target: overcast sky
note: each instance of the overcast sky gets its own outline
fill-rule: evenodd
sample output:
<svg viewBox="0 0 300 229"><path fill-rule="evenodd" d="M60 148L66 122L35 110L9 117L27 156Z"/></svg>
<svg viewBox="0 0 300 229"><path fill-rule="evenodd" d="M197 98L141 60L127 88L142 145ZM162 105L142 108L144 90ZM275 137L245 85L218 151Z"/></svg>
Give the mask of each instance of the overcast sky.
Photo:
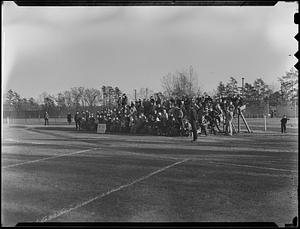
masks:
<svg viewBox="0 0 300 229"><path fill-rule="evenodd" d="M3 53L2 68L2 85L4 90L13 89L26 98L32 97L36 98L44 91L53 94L78 86L99 88L103 85L119 86L122 91L131 92L135 89L146 88L156 91L162 90L160 79L169 72L174 72L192 65L197 73L199 85L204 91L211 91L216 88L219 81L227 82L230 76L236 77L240 85L242 76L246 82L252 83L257 77L262 77L267 83L278 87L277 79L293 67L297 60L293 55L298 49L297 41L293 38L297 32L297 26L293 21L294 14L298 9L297 3L280 2L274 7L229 7L225 6L217 7L139 7L19 7L12 2L4 2L2 6L3 25L2 30Z"/></svg>

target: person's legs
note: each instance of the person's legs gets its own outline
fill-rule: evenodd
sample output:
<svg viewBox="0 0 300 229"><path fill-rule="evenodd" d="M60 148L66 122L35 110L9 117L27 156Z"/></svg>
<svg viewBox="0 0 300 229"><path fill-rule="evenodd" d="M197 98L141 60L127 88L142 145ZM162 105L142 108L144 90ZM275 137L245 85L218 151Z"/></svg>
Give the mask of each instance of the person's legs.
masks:
<svg viewBox="0 0 300 229"><path fill-rule="evenodd" d="M229 127L228 132L231 137L233 135L232 122L233 121L229 121L228 124L228 129Z"/></svg>
<svg viewBox="0 0 300 229"><path fill-rule="evenodd" d="M203 125L204 134L207 136L207 125Z"/></svg>
<svg viewBox="0 0 300 229"><path fill-rule="evenodd" d="M198 140L197 139L197 132L196 123L194 122L191 123L192 126L193 140L194 141Z"/></svg>
<svg viewBox="0 0 300 229"><path fill-rule="evenodd" d="M284 126L285 125L281 124L281 133L284 133Z"/></svg>
<svg viewBox="0 0 300 229"><path fill-rule="evenodd" d="M200 134L201 136L204 132L205 135L205 126L202 124L200 124Z"/></svg>
<svg viewBox="0 0 300 229"><path fill-rule="evenodd" d="M229 134L229 123L227 119L225 127L225 133L228 134Z"/></svg>
<svg viewBox="0 0 300 229"><path fill-rule="evenodd" d="M211 125L211 133L214 133L212 134L216 135L215 125L213 125L215 124Z"/></svg>

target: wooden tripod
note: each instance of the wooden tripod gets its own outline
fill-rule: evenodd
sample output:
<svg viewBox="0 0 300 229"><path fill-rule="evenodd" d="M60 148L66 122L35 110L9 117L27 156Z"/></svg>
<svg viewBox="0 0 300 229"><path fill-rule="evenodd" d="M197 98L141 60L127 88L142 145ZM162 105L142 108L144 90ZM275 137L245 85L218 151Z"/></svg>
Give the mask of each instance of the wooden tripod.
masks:
<svg viewBox="0 0 300 229"><path fill-rule="evenodd" d="M252 133L253 132L250 128L241 110L240 109L239 107L238 109L238 131L237 131L239 134L240 130L240 117L241 117L249 133Z"/></svg>

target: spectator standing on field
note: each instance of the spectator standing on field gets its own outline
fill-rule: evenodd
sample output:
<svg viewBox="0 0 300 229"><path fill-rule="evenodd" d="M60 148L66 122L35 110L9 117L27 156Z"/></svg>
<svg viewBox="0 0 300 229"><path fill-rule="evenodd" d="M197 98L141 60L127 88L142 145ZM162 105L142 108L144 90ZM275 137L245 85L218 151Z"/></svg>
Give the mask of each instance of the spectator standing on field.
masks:
<svg viewBox="0 0 300 229"><path fill-rule="evenodd" d="M74 118L76 127L76 130L80 130L80 120L81 118L79 112L77 111Z"/></svg>
<svg viewBox="0 0 300 229"><path fill-rule="evenodd" d="M45 122L45 126L49 125L49 117L48 112L45 112L44 117Z"/></svg>
<svg viewBox="0 0 300 229"><path fill-rule="evenodd" d="M288 120L289 120L286 115L283 115L283 118L281 120L281 133L286 133L286 125Z"/></svg>

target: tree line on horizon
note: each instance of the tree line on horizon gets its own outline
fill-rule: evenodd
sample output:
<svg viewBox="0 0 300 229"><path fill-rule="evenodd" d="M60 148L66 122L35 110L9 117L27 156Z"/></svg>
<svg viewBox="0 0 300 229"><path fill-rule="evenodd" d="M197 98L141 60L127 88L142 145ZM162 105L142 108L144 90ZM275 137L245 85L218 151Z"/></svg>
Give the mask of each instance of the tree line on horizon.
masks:
<svg viewBox="0 0 300 229"><path fill-rule="evenodd" d="M124 93L117 87L107 86L97 88L73 87L66 91L60 92L55 95L51 95L44 91L40 96L38 100L32 98L22 98L21 95L11 89L5 94L4 106L4 111L9 110L14 117L26 116L26 112L35 115L37 111L42 112L47 111L53 116L58 116L65 115L69 112L73 113L78 110L89 110L94 112L98 109L106 107L113 108L117 106L119 97ZM281 85L280 89L276 91L272 90L270 86L264 82L262 78L257 78L253 83L245 82L244 87L238 87L238 82L234 77L230 77L227 82L220 81L217 87L212 94L213 98L233 96L240 94L246 103L251 104L258 105L267 101L270 106L275 106L284 104L297 102L298 98L298 70L292 69L283 76L277 79ZM186 96L190 97L197 96L204 96L208 94L201 91L197 81L198 77L192 66L187 69L167 74L161 78L161 84L164 91L155 93L152 90L150 94L143 88L141 88L136 99L145 99L150 97L159 95L163 99Z"/></svg>

